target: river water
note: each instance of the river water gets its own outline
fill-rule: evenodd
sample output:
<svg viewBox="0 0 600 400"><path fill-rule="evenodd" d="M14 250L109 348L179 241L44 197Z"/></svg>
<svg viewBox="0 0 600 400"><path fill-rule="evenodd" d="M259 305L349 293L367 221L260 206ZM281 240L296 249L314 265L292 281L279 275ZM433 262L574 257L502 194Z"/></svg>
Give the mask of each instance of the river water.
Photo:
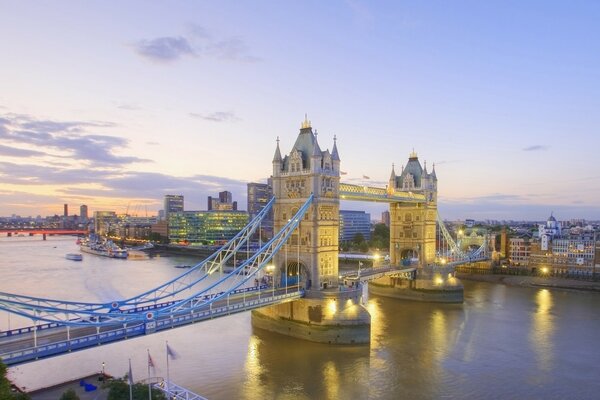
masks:
<svg viewBox="0 0 600 400"><path fill-rule="evenodd" d="M302 341L252 328L248 312L11 368L10 377L23 387L35 389L98 372L104 362L107 373L124 376L131 358L135 380L147 377L147 349L157 367L153 375L166 376L165 341L179 354L170 364L170 376L173 381L210 399L506 399L600 399L600 294L514 287L478 282L465 282L465 302L461 305L418 303L372 296L367 304L372 317L371 346L331 346ZM0 242L0 291L71 300L106 301L139 293L181 273L174 265L195 263L190 257L158 257L146 260L116 260L85 254L82 263L65 260L65 253L78 251L73 238L1 237ZM0 311L0 330L28 323Z"/></svg>

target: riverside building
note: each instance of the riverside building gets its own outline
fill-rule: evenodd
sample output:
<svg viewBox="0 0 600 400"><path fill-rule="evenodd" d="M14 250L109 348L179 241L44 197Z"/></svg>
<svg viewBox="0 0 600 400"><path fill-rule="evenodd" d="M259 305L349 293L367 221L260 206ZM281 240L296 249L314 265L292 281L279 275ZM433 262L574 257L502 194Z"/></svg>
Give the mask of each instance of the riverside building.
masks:
<svg viewBox="0 0 600 400"><path fill-rule="evenodd" d="M243 211L232 211L210 210L208 211L186 211L171 213L168 222L168 229L169 241L172 243L195 245L218 245L223 244L232 238L248 224L248 214Z"/></svg>
<svg viewBox="0 0 600 400"><path fill-rule="evenodd" d="M371 234L370 228L371 228L370 214L363 211L358 211L340 210L339 214L340 216L340 228L339 232L340 238L339 237L340 242L349 242L353 241L357 234L361 234L366 242L371 239Z"/></svg>

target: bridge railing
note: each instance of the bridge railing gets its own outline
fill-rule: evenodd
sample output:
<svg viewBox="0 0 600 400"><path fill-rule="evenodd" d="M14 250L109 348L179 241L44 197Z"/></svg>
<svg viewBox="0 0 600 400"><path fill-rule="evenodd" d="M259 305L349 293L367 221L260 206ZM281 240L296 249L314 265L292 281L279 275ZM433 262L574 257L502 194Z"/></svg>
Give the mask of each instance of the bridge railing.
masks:
<svg viewBox="0 0 600 400"><path fill-rule="evenodd" d="M143 322L129 327L120 327L110 330L67 340L63 340L18 350L1 353L0 357L7 365L11 365L62 354L112 342L131 338L204 320L211 319L261 307L298 299L304 296L304 289L287 293L282 293L280 288L278 292L265 291L262 295L256 289L254 295L259 297L249 298L251 299L241 298L237 302L213 307L212 302L207 309L190 313L186 311L159 319L153 322L152 329L148 330L149 324Z"/></svg>

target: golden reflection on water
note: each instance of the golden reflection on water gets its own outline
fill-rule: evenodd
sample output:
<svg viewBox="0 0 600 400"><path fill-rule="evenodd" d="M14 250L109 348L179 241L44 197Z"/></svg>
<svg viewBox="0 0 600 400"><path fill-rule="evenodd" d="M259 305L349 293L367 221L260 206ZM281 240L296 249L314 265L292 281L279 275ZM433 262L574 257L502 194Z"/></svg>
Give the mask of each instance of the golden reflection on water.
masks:
<svg viewBox="0 0 600 400"><path fill-rule="evenodd" d="M530 341L537 357L538 365L541 370L552 370L554 350L553 342L554 324L554 318L551 313L553 306L553 302L552 293L547 289L541 289L536 293L535 300L537 305L537 309L533 316L530 334Z"/></svg>
<svg viewBox="0 0 600 400"><path fill-rule="evenodd" d="M258 347L261 340L254 335L251 335L248 344L248 351L245 364L245 371L246 383L244 386L247 396L251 393L261 393L261 376L263 373L263 367L259 359L259 351Z"/></svg>
<svg viewBox="0 0 600 400"><path fill-rule="evenodd" d="M380 307L379 299L370 299L365 307L369 313L371 317L371 349L375 349L379 348L383 344L382 340L384 336L387 329L387 324L385 319L382 315L381 305Z"/></svg>
<svg viewBox="0 0 600 400"><path fill-rule="evenodd" d="M324 385L326 389L328 399L339 399L340 389L340 374L335 363L331 361L325 363L323 367L323 377Z"/></svg>
<svg viewBox="0 0 600 400"><path fill-rule="evenodd" d="M437 362L441 361L447 356L449 348L448 341L451 339L448 334L447 323L447 319L444 310L437 310L432 313L430 326L431 328L430 332L432 349L431 353Z"/></svg>

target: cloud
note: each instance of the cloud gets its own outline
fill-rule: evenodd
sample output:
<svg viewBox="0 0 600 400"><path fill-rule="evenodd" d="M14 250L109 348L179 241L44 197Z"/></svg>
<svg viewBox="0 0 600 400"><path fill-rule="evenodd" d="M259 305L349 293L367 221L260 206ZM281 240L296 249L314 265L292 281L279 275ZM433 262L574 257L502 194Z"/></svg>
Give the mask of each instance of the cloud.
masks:
<svg viewBox="0 0 600 400"><path fill-rule="evenodd" d="M0 162L0 174L4 183L29 185L50 184L57 184L61 185L68 184L80 184L92 182L98 182L111 176L108 172L96 169L87 169L74 168L68 169L61 167L46 165L24 164L20 164L5 162Z"/></svg>
<svg viewBox="0 0 600 400"><path fill-rule="evenodd" d="M229 60L247 62L253 62L260 61L259 58L249 55L246 44L239 38L235 37L211 43L206 47L206 54L210 55L222 60Z"/></svg>
<svg viewBox="0 0 600 400"><path fill-rule="evenodd" d="M18 114L9 114L0 119L3 128L0 132L0 137L17 145L34 146L45 149L53 149L92 166L111 166L124 165L136 162L148 162L148 160L130 156L118 156L115 151L126 148L129 141L121 137L107 135L86 133L93 129L104 128L114 128L116 124L109 122L87 121L57 121L38 119L28 115ZM20 157L29 157L41 154L21 152ZM64 154L59 156L45 153L50 156L64 158Z"/></svg>
<svg viewBox="0 0 600 400"><path fill-rule="evenodd" d="M531 146L530 146L523 148L523 151L544 151L550 148L548 147L550 146L542 145L533 145Z"/></svg>
<svg viewBox="0 0 600 400"><path fill-rule="evenodd" d="M180 36L178 37L162 37L149 40L142 40L135 44L135 49L138 54L153 61L164 62L170 62L179 59L183 56L189 55L193 56L194 52L190 44L186 38Z"/></svg>
<svg viewBox="0 0 600 400"><path fill-rule="evenodd" d="M221 111L215 112L209 114L189 113L190 116L194 118L198 118L214 122L235 122L241 120L232 112L228 112Z"/></svg>
<svg viewBox="0 0 600 400"><path fill-rule="evenodd" d="M1 145L0 146L0 155L8 156L13 157L21 157L42 156L47 154L45 153L33 150L30 150Z"/></svg>
<svg viewBox="0 0 600 400"><path fill-rule="evenodd" d="M162 63L175 61L187 56L210 58L227 61L248 62L256 62L261 60L258 57L251 55L245 42L241 37L216 37L208 32L204 27L194 24L187 26L187 34L183 36L169 36L140 40L132 46L138 55L155 62L162 62Z"/></svg>
<svg viewBox="0 0 600 400"><path fill-rule="evenodd" d="M153 141L149 141L145 143L148 145L155 146L156 146L160 144L160 143Z"/></svg>
<svg viewBox="0 0 600 400"><path fill-rule="evenodd" d="M141 107L135 104L121 103L119 103L115 106L119 109L131 111L141 110Z"/></svg>

